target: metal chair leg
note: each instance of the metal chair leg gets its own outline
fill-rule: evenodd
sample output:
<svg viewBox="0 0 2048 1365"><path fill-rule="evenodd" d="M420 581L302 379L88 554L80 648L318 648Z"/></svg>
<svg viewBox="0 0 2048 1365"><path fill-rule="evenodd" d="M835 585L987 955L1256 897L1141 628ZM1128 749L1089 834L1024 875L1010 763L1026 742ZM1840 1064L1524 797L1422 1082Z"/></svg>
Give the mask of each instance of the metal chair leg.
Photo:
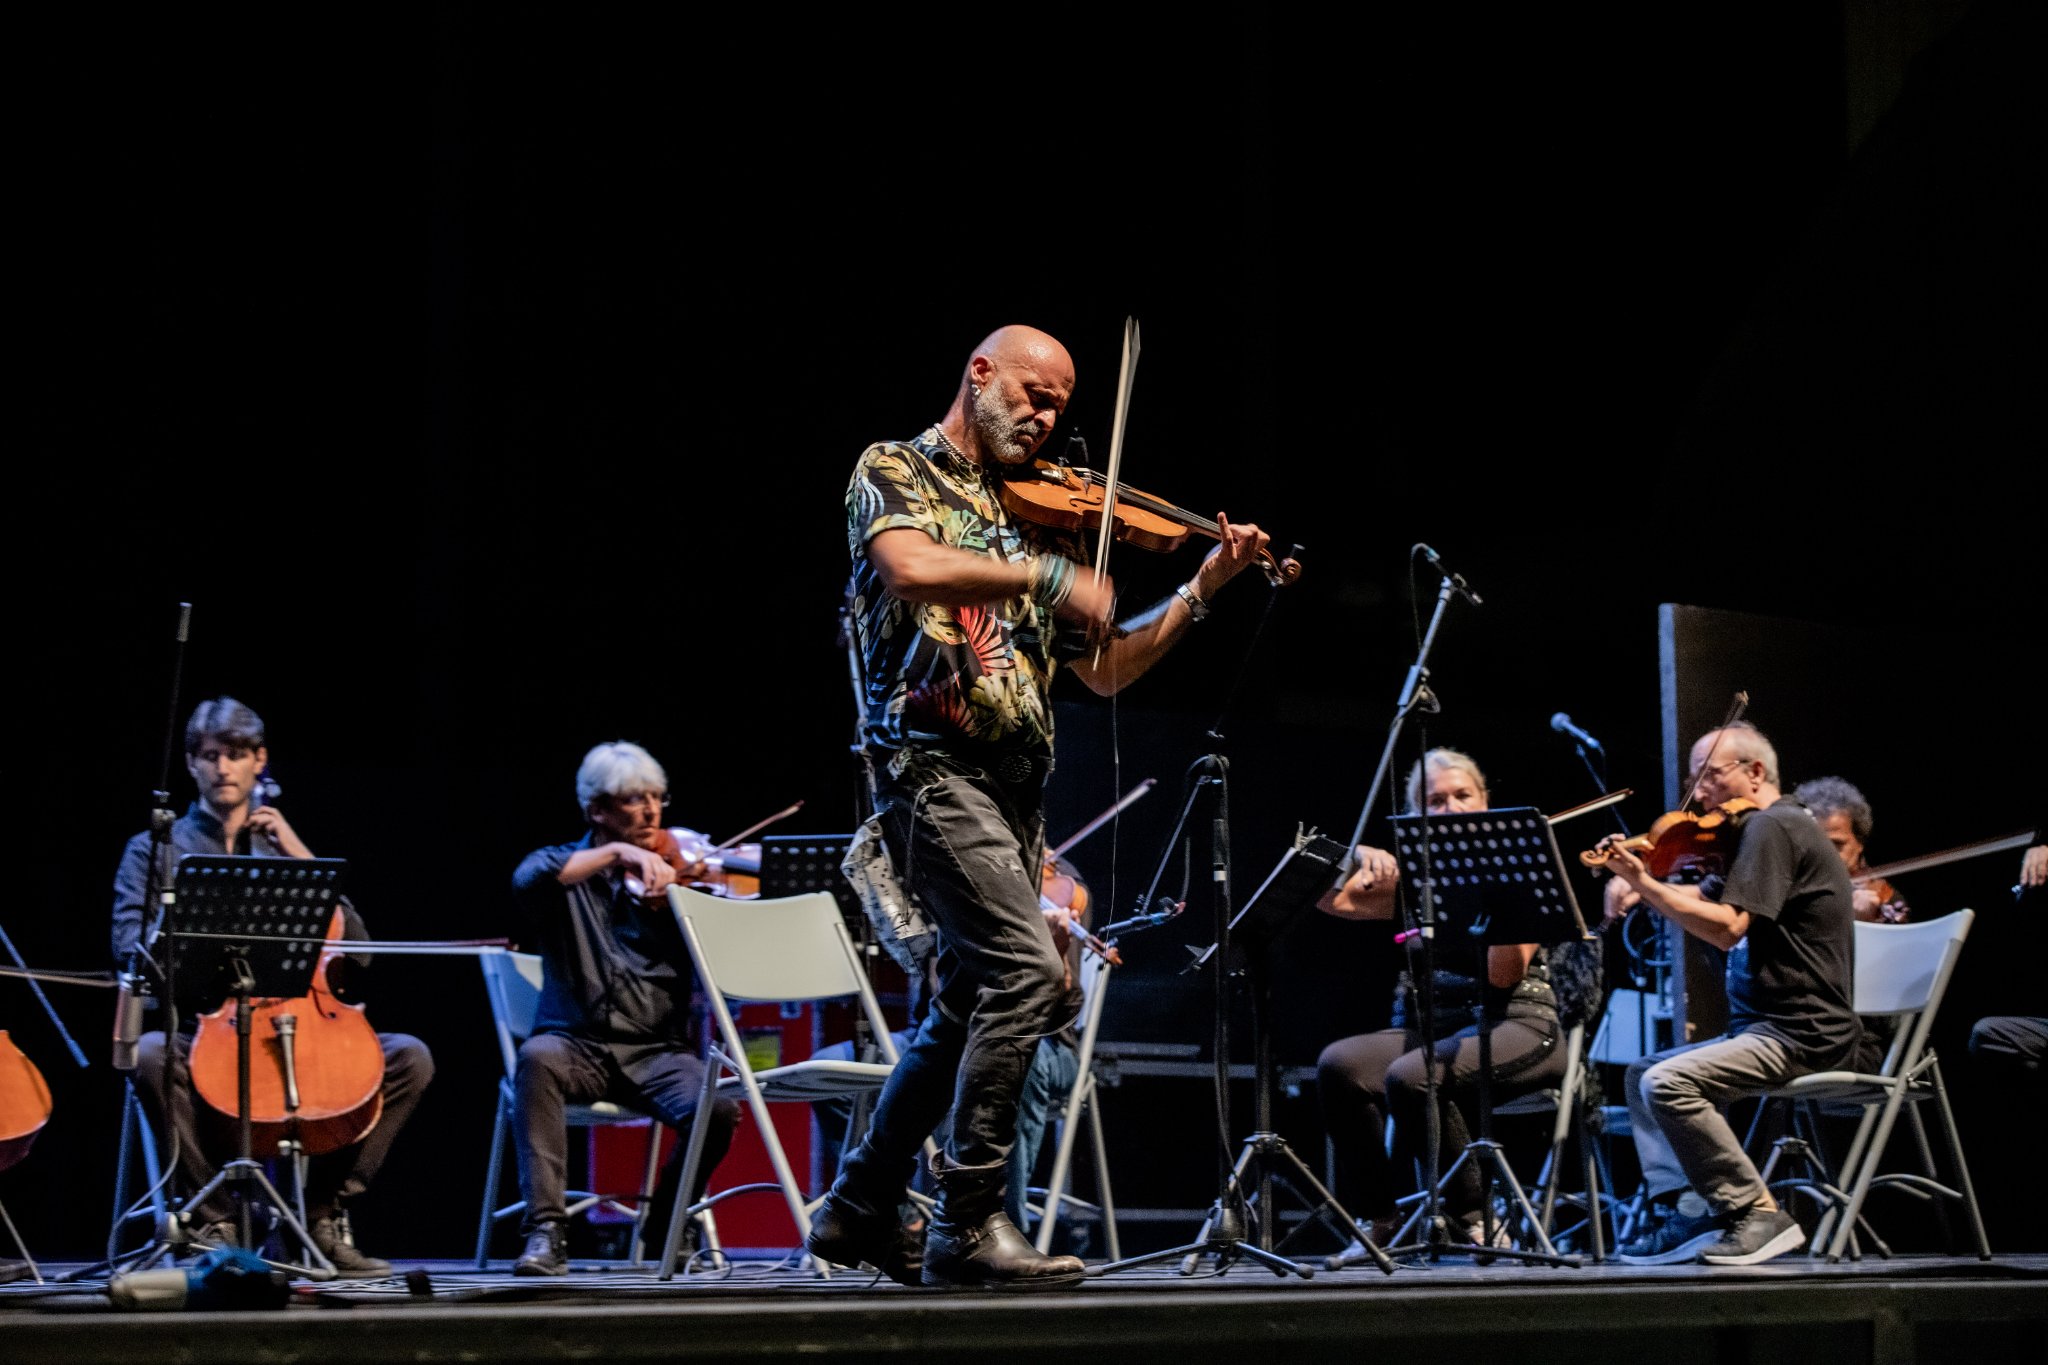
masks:
<svg viewBox="0 0 2048 1365"><path fill-rule="evenodd" d="M649 1141L639 1196L634 1213L628 1259L637 1269L644 1264L644 1240L645 1228L655 1187L660 1151L666 1126L656 1118L649 1121ZM686 1198L679 1190L678 1199Z"/></svg>
<svg viewBox="0 0 2048 1365"><path fill-rule="evenodd" d="M510 1098L504 1093L502 1081L491 1146L476 1242L474 1267L479 1271L487 1269L488 1245L495 1221L495 1201L502 1175L503 1155L509 1118Z"/></svg>

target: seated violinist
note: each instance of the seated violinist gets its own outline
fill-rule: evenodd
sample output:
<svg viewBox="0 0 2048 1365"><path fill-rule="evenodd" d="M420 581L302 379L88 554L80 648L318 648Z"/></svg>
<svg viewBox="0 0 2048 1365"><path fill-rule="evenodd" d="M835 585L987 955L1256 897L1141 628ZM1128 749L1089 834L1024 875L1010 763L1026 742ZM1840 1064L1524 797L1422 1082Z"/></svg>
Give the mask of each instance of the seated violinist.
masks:
<svg viewBox="0 0 2048 1365"><path fill-rule="evenodd" d="M274 803L278 788L269 781L265 727L255 712L225 695L196 706L185 730L186 763L198 798L167 832L156 883L158 892L169 889L179 856L190 853L309 858L316 856ZM369 1133L356 1142L310 1158L304 1191L310 1236L344 1277L388 1275L391 1265L355 1248L346 1204L366 1192L434 1073L431 1053L421 1041L406 1034L378 1033L383 1055L382 1112ZM162 1031L147 1032L139 1041L134 1085L156 1130L175 1133L179 1178L188 1196L204 1187L238 1148L232 1116L203 1111L212 1122L202 1123L195 1108L188 1065L197 1020L182 1017L176 1047L167 1051ZM145 831L129 839L114 880L112 943L115 961L125 969L150 950L157 928L149 901L151 835ZM236 1233L234 1193L224 1184L199 1207L185 1210L188 1225L202 1243L229 1244ZM361 917L345 899L342 908L347 939L368 939ZM166 1057L175 1062L166 1087Z"/></svg>
<svg viewBox="0 0 2048 1365"><path fill-rule="evenodd" d="M1907 922L1912 914L1905 898L1884 878L1864 879L1868 867L1864 850L1873 826L1872 808L1858 788L1838 776L1825 776L1804 781L1793 791L1793 799L1807 807L1844 862L1854 882L1854 915L1859 921L1896 924Z"/></svg>
<svg viewBox="0 0 2048 1365"><path fill-rule="evenodd" d="M1471 1022L1474 999L1483 1000L1491 1058L1489 1089L1495 1103L1561 1082L1569 1060L1546 951L1537 944L1495 945L1486 947L1484 982L1475 980L1467 961L1439 959L1434 969L1434 1034L1426 1038L1410 975L1402 973L1390 1028L1332 1042L1318 1059L1318 1093L1337 1164L1339 1203L1364 1222L1375 1244L1384 1245L1400 1227L1394 1166L1389 1162L1385 1120L1395 1118L1393 1151L1409 1168L1423 1160L1427 1117L1424 1045L1434 1043L1442 1172L1450 1170L1471 1136L1466 1111L1476 1091L1479 1073L1478 1027ZM1417 814L1425 797L1432 814L1488 810L1488 783L1471 757L1438 747L1412 770L1407 781L1407 810ZM1344 919L1391 920L1400 875L1395 858L1385 851L1360 845L1356 870L1318 902L1322 911ZM1466 1161L1441 1196L1453 1241L1480 1244L1485 1189L1478 1162Z"/></svg>
<svg viewBox="0 0 2048 1365"><path fill-rule="evenodd" d="M580 839L535 850L513 874L513 892L533 928L546 973L533 1033L519 1047L515 1076L515 1138L525 1215L525 1247L514 1268L518 1275L567 1274L565 1189L567 1145L564 1105L609 1100L645 1108L685 1135L696 1111L704 1069L689 1040L694 972L665 893L669 884L706 877L708 865L682 852L676 834L661 823L669 801L666 772L646 750L633 743L601 743L586 754L576 778L576 795L588 826ZM704 1151L694 1201L730 1143L739 1112L735 1102L720 1099ZM675 1195L685 1143L677 1142L652 1203L659 1210Z"/></svg>
<svg viewBox="0 0 2048 1365"><path fill-rule="evenodd" d="M1852 1006L1853 912L1849 872L1806 809L1780 791L1776 750L1754 726L1738 723L1702 735L1691 748L1689 781L1702 808L1714 813L1730 802L1733 850L1720 871L1691 886L1658 880L1628 844L1602 841L1606 864L1629 894L1608 896L1611 909L1634 899L1704 942L1727 951L1728 1034L1662 1051L1630 1064L1625 1084L1633 1135L1652 1209L1648 1226L1621 1249L1618 1259L1636 1265L1699 1260L1718 1265L1752 1265L1803 1247L1806 1233L1789 1213L1779 1208L1723 1113L1726 1105L1810 1073L1840 1066L1855 1053L1861 1030Z"/></svg>

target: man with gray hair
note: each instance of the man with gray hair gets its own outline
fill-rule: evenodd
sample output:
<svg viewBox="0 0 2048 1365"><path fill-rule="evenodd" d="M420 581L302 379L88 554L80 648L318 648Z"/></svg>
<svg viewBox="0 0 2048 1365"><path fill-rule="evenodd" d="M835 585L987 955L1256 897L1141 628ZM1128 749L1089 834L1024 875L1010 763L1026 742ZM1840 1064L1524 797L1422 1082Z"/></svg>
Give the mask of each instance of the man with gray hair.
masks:
<svg viewBox="0 0 2048 1365"><path fill-rule="evenodd" d="M1742 817L1735 851L1720 884L1679 885L1654 879L1640 858L1609 836L1607 865L1644 904L1685 931L1726 952L1730 1032L1640 1059L1628 1068L1625 1085L1635 1143L1655 1217L1618 1255L1627 1264L1663 1264L1693 1260L1722 1265L1757 1264L1805 1245L1803 1228L1772 1197L1723 1113L1727 1103L1844 1063L1856 1050L1861 1028L1852 1007L1853 915L1848 870L1804 807L1780 791L1777 752L1755 727L1740 723L1702 734L1691 750L1689 783L1705 808L1743 800L1758 806Z"/></svg>
<svg viewBox="0 0 2048 1365"><path fill-rule="evenodd" d="M587 826L580 839L534 850L513 874L513 893L533 925L546 973L533 1032L519 1047L514 1081L516 1146L525 1212L525 1247L514 1267L518 1275L566 1275L566 1104L611 1100L646 1109L682 1132L695 1116L704 1070L687 1037L695 977L664 892L671 883L704 875L709 869L684 853L662 818L669 804L668 780L659 762L637 744L619 742L597 745L583 758L575 792ZM697 1190L677 1191L683 1143L677 1143L652 1204L658 1210L671 1198L695 1199L729 1145L739 1111L735 1103L720 1099L708 1134Z"/></svg>

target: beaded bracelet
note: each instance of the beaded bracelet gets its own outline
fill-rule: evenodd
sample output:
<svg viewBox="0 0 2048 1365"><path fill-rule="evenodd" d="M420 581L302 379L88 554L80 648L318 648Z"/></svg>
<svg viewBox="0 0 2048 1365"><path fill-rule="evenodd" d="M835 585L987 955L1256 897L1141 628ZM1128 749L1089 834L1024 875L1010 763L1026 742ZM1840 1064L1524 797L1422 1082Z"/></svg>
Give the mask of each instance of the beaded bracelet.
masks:
<svg viewBox="0 0 2048 1365"><path fill-rule="evenodd" d="M1047 553L1038 555L1033 559L1030 570L1029 591L1046 610L1055 611L1070 597L1076 582L1076 568L1073 562L1061 556Z"/></svg>

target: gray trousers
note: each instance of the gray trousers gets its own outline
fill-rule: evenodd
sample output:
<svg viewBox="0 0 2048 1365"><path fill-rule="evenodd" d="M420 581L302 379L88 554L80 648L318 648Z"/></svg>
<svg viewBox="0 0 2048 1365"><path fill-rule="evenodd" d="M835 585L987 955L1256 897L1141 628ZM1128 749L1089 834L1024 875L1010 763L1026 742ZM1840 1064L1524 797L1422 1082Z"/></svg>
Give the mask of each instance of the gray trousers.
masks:
<svg viewBox="0 0 2048 1365"><path fill-rule="evenodd" d="M1045 772L1032 768L1012 778L935 750L908 754L902 774L880 780L883 829L895 867L938 930L937 995L878 1098L867 1133L845 1160L834 1192L870 1213L897 1206L917 1150L951 1109L949 1160L960 1166L1003 1169L1018 1141L1018 1106L1041 1043L1069 1021L1063 970L1039 905L1044 826L1039 806Z"/></svg>
<svg viewBox="0 0 2048 1365"><path fill-rule="evenodd" d="M1763 1033L1749 1032L1682 1046L1639 1059L1628 1067L1625 1085L1633 1135L1648 1195L1654 1198L1688 1190L1716 1214L1748 1207L1766 1198L1767 1190L1723 1112L1730 1102L1762 1093L1813 1070L1784 1043ZM1699 1213L1689 1196L1679 1201L1686 1212Z"/></svg>

